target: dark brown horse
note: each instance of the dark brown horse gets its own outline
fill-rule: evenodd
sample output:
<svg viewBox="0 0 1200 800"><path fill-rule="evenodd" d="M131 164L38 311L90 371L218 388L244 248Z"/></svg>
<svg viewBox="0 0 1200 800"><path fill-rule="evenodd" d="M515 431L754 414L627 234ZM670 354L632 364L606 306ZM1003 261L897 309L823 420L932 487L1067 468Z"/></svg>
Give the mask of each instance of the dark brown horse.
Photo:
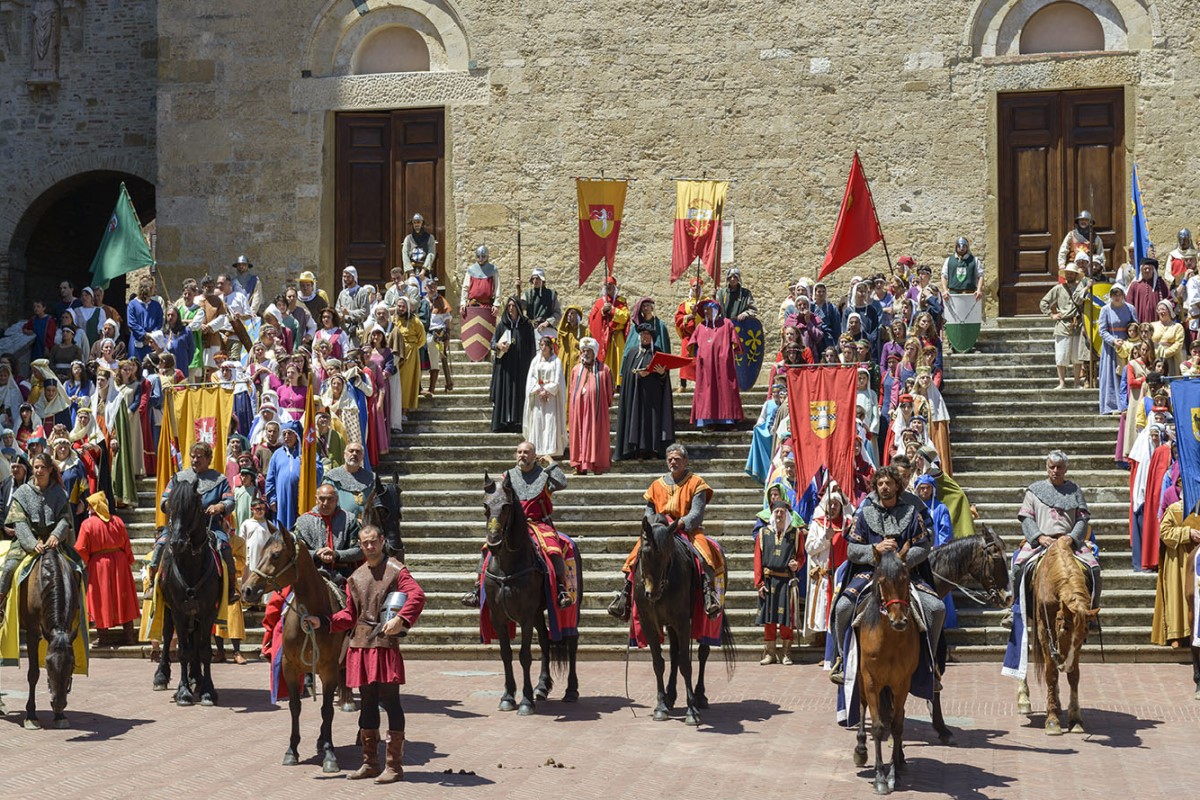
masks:
<svg viewBox="0 0 1200 800"><path fill-rule="evenodd" d="M633 598L651 655L657 683L657 704L653 717L657 721L667 720L677 698L677 676L682 673L686 695L685 725L698 726L701 720L700 711L709 707L703 682L711 645L699 644L697 679L693 684L691 654L692 622L696 598L701 590L701 581L691 549L677 533L675 524L668 525L665 517L660 516L653 522L643 517L641 543L633 577ZM722 620L721 643L728 673L732 673L736 660L736 651L726 615ZM664 685L665 662L659 633L665 630L669 645L670 673Z"/></svg>
<svg viewBox="0 0 1200 800"><path fill-rule="evenodd" d="M68 559L56 548L48 548L35 562L28 577L20 584L19 607L19 623L25 632L28 662L28 695L24 728L32 730L42 728L36 712L35 692L39 677L39 650L42 639L47 641L46 667L48 686L54 715L52 726L58 729L68 728L68 722L64 713L75 667L73 641L76 636L86 635L86 624L80 619L81 603L78 580Z"/></svg>
<svg viewBox="0 0 1200 800"><path fill-rule="evenodd" d="M983 526L981 534L954 540L933 549L928 559L934 579L934 588L943 600L955 589L975 603L1008 609L1013 600L1010 584L1009 561L1003 542L989 527ZM947 745L955 745L953 735L944 721L939 690L933 693L931 720L941 742ZM941 649L947 647L944 635L941 639ZM940 660L941 654L934 654Z"/></svg>
<svg viewBox="0 0 1200 800"><path fill-rule="evenodd" d="M893 552L884 553L879 559L863 610L858 616L860 720L854 757L855 766L866 765L866 714L870 712L875 750L875 770L874 787L877 794L891 794L904 767L903 739L906 703L913 676L918 666L921 635L916 618L919 612L910 605L910 576L904 560L907 550L906 544L898 554ZM890 733L892 740L891 764L884 765L881 745Z"/></svg>
<svg viewBox="0 0 1200 800"><path fill-rule="evenodd" d="M1089 620L1097 617L1098 609L1091 609L1091 597L1084 569L1075 558L1070 537L1062 536L1042 555L1031 582L1031 590L1028 594L1030 624L1029 629L1032 666L1040 680L1044 680L1047 690L1047 709L1044 732L1048 735L1061 735L1063 731L1060 721L1059 671L1066 673L1070 689L1067 725L1070 733L1084 733L1078 694L1080 651L1087 637ZM1023 680L1018 694L1024 692L1024 707L1028 710L1028 684Z"/></svg>
<svg viewBox="0 0 1200 800"><path fill-rule="evenodd" d="M487 606L500 646L500 653L505 672L505 691L498 706L501 711L519 710L521 716L533 714L536 701L546 699L553 688L551 663L558 672L567 671L567 687L563 697L563 702L576 702L579 696L576 668L578 633L566 634L557 642L551 641L547 627L546 612L555 613L553 608L547 609L545 582L547 578L538 553L529 533L528 523L520 502L515 497L508 475L499 484L484 474L484 506L487 529L486 543L490 556L482 576ZM512 663L512 644L508 629L510 621L520 627L521 639L519 657L524 676L521 700L518 707L515 700L516 684ZM536 690L531 681L532 652L531 648L533 631L536 631L541 655L541 670ZM583 581L581 557L576 551L576 597L582 597Z"/></svg>
<svg viewBox="0 0 1200 800"><path fill-rule="evenodd" d="M261 553L258 564L251 568L242 589L243 601L255 604L267 589L281 592L290 586L293 592L283 618L281 677L287 687L291 726L289 745L282 762L285 767L299 765L300 718L305 675L313 672L320 676L322 687L321 724L316 750L322 757L323 773L335 773L340 771L332 741L335 690L342 687L340 659L345 632L331 633L325 625L314 630L304 622L308 615L326 618L341 608L333 590L319 574L306 544L284 528L273 536Z"/></svg>

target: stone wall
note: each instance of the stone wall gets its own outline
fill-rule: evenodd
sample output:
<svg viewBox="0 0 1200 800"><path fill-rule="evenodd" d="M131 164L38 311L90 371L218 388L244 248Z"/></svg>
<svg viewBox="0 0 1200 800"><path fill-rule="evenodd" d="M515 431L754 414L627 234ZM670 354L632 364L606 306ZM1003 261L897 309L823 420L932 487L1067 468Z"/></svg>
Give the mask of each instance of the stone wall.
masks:
<svg viewBox="0 0 1200 800"><path fill-rule="evenodd" d="M1195 7L1185 0L1090 0L1085 4L1125 15L1129 51L1081 56L995 56L1005 1L879 0L873 3L671 2L461 0L226 0L217 14L209 2L191 2L159 13L159 257L173 280L246 252L273 284L315 266L329 289L333 284L332 110L371 106L381 94L405 106L404 80L418 90L414 104L428 104L440 84L448 89L447 240L440 248L459 274L475 245L485 239L508 277L515 269L512 211L523 217L523 269L541 266L570 299L593 296L598 279L576 291L576 209L572 175L632 176L616 270L627 295L653 294L674 304L684 292L667 281L676 177L731 178L726 217L734 222L734 260L763 303L777 304L785 282L816 273L832 230L854 148L862 155L893 258L907 253L939 263L956 235L969 235L994 276L997 245L995 99L997 91L1126 86L1128 160L1138 160L1154 237L1163 244L1189 219L1188 201L1200 188L1192 131L1200 58L1194 37ZM337 83L347 59L337 48L387 14L423 13L447 43L446 68L470 74L441 80L398 76L390 90L362 92L363 85ZM877 247L837 276L884 269L883 252Z"/></svg>
<svg viewBox="0 0 1200 800"><path fill-rule="evenodd" d="M89 172L102 171L133 175L154 182L156 172L155 92L156 68L156 0L58 0L58 32L59 54L57 79L34 87L29 83L33 70L33 18L37 0L0 0L0 267L0 320L26 311L22 302L25 286L24 245L42 211L69 190L70 179ZM78 271L81 265L62 265L67 272Z"/></svg>

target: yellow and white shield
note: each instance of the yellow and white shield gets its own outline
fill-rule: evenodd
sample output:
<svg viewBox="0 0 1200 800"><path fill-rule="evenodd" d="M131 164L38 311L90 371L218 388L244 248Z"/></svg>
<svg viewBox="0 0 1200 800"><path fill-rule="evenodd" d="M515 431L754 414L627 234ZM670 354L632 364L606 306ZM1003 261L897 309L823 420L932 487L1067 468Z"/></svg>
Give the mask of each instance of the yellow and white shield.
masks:
<svg viewBox="0 0 1200 800"><path fill-rule="evenodd" d="M821 439L825 439L832 435L836 427L837 415L837 401L827 400L825 401L810 401L810 421L813 432Z"/></svg>

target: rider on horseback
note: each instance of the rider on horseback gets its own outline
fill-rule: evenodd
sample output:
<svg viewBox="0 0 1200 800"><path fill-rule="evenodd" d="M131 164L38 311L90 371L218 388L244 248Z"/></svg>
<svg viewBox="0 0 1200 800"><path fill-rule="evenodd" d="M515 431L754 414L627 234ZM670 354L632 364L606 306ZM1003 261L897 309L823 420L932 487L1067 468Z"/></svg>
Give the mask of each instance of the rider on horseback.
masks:
<svg viewBox="0 0 1200 800"><path fill-rule="evenodd" d="M1048 454L1046 462L1047 479L1035 482L1029 486L1018 514L1025 540L1013 560L1012 583L1014 592L1019 592L1029 568L1061 536L1070 536L1077 559L1088 566L1091 578L1091 604L1093 609L1100 608L1101 580L1100 565L1088 541L1090 515L1081 488L1067 479L1068 457L1062 450L1053 450Z"/></svg>
<svg viewBox="0 0 1200 800"><path fill-rule="evenodd" d="M11 589L15 573L27 554L42 553L47 549L60 548L74 563L82 563L73 548L75 533L71 523L68 497L61 484L57 468L49 455L43 453L32 457L33 478L16 489L5 523L14 529L16 538L9 548L0 573L0 624L4 623L7 595Z"/></svg>
<svg viewBox="0 0 1200 800"><path fill-rule="evenodd" d="M835 659L829 679L836 684L844 683L843 660L843 639L852 619L860 594L870 586L879 557L888 552L899 552L904 546L908 546L905 562L911 572L911 583L925 617L932 653L937 652L945 617L945 607L936 593L926 560L933 543L928 522L920 504L911 500L913 496L902 490L902 475L896 467L886 466L877 471L872 480L873 490L864 500L848 539L848 559L850 566L842 591L835 604L832 620Z"/></svg>
<svg viewBox="0 0 1200 800"><path fill-rule="evenodd" d="M689 471L687 450L683 445L673 444L667 447L666 456L669 473L655 481L645 493L646 506L644 517L652 522L662 515L677 523L679 530L687 534L693 550L700 558L703 566L702 585L704 609L707 616L714 619L721 611L721 601L715 586L715 576L724 573L724 559L720 551L711 545L702 528L705 509L714 492L701 477ZM629 621L631 613L632 585L628 578L607 610L611 615L623 621ZM635 544L622 569L627 576L631 575L636 565L641 543L640 538Z"/></svg>
<svg viewBox="0 0 1200 800"><path fill-rule="evenodd" d="M316 506L298 518L293 532L296 538L305 542L319 571L342 587L347 579L362 562L363 553L359 543L359 523L355 516L348 514L338 506L338 489L330 483L324 483L316 490Z"/></svg>
<svg viewBox="0 0 1200 800"><path fill-rule="evenodd" d="M233 492L224 474L211 468L212 448L207 442L197 441L190 449L191 466L172 477L160 500L160 508L166 513L171 492L181 481L195 484L205 512L208 516L211 543L220 555L228 580L228 602L232 604L238 600L239 594L232 551L224 522L234 507ZM165 528L159 534L155 542L149 566L149 582L145 594L146 599L153 597L155 583L167 534Z"/></svg>
<svg viewBox="0 0 1200 800"><path fill-rule="evenodd" d="M558 606L566 609L573 602L566 583L566 568L561 541L551 517L553 510L551 494L566 488L567 479L559 465L551 460L544 468L537 460L535 448L531 442L523 441L516 450L517 465L507 471L513 492L521 504L529 526L530 535L541 553L551 564L555 573ZM462 598L462 605L477 609L480 604L479 579L471 591Z"/></svg>

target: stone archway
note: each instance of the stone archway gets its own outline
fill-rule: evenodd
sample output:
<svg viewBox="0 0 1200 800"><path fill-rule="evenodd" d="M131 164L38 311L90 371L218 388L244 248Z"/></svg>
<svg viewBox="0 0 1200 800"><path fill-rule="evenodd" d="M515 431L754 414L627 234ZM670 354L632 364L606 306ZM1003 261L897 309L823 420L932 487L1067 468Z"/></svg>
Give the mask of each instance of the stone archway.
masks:
<svg viewBox="0 0 1200 800"><path fill-rule="evenodd" d="M1030 18L1057 0L975 0L966 17L964 42L973 57L992 57L1018 55L1021 32ZM1159 19L1154 0L1074 0L1074 3L1092 12L1104 31L1104 51L1130 51L1150 48L1161 36Z"/></svg>
<svg viewBox="0 0 1200 800"><path fill-rule="evenodd" d="M24 316L31 300L36 297L57 301L59 281L69 280L78 287L88 282L91 263L117 199L121 182L125 183L143 225L150 223L156 216L155 186L151 181L132 173L106 169L97 169L74 174L55 182L30 201L14 226L7 250L8 268L3 276L7 283L2 295L5 318L13 320ZM125 286L123 278L111 284L105 302L121 310L125 304Z"/></svg>

